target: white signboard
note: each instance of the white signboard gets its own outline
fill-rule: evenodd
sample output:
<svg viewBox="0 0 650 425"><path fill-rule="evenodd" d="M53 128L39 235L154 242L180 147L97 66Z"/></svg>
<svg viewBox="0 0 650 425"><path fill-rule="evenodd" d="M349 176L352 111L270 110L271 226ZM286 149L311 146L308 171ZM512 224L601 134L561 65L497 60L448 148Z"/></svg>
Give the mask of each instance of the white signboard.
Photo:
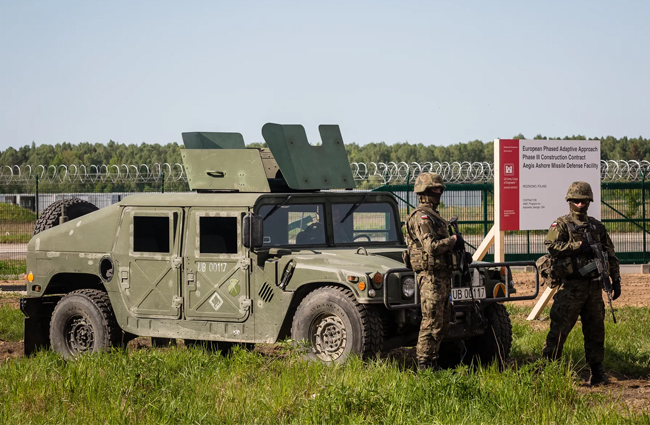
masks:
<svg viewBox="0 0 650 425"><path fill-rule="evenodd" d="M600 141L570 140L500 140L500 194L501 230L533 230L546 229L557 217L567 214L569 210L565 197L570 184L575 181L585 181L590 184L594 193L594 201L588 210L590 216L600 219Z"/></svg>

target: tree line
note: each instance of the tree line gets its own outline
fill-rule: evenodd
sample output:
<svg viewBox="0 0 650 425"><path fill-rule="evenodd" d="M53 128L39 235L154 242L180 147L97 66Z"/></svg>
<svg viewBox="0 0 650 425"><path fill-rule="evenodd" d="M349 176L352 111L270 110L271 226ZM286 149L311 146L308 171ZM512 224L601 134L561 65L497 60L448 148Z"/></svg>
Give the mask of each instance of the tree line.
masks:
<svg viewBox="0 0 650 425"><path fill-rule="evenodd" d="M111 141L106 144L86 142L76 145L65 142L52 145L45 144L37 146L33 143L16 149L11 147L0 153L0 166L45 165L104 165L171 163L181 163L180 147L178 143L127 145ZM388 144L384 142L370 143L363 145L352 143L346 145L349 162L424 162L429 161L452 162L456 161L483 162L493 162L493 141L485 142L477 140L444 146L403 143ZM602 138L592 137L591 140L597 139L601 140L601 160L650 160L650 139L606 136ZM547 137L538 134L533 139L587 140L586 136ZM517 134L514 139L525 139L524 134ZM266 147L262 144L252 144L248 147Z"/></svg>

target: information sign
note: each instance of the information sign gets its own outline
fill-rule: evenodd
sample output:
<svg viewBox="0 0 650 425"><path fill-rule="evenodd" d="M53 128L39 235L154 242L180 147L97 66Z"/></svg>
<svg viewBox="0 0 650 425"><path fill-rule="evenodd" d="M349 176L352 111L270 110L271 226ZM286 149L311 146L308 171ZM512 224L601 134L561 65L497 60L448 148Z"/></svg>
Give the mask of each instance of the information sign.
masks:
<svg viewBox="0 0 650 425"><path fill-rule="evenodd" d="M569 210L565 198L568 187L574 181L586 181L591 185L594 193L594 204L589 210L590 216L600 219L600 140L509 140L499 139L499 172L496 173L499 179L500 201L500 230L532 230L547 229L555 218L567 214Z"/></svg>

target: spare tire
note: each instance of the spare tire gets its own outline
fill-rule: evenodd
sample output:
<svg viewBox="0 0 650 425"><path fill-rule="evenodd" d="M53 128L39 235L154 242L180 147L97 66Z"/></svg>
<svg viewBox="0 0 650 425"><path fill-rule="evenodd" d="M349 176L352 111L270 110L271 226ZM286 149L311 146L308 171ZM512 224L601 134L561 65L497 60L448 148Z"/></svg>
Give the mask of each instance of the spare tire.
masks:
<svg viewBox="0 0 650 425"><path fill-rule="evenodd" d="M59 220L62 215L62 204L65 209L65 213L69 220L75 219L91 212L98 210L96 206L91 203L78 198L71 198L68 199L57 201L48 206L45 210L39 217L34 228L33 235L56 226L59 224Z"/></svg>

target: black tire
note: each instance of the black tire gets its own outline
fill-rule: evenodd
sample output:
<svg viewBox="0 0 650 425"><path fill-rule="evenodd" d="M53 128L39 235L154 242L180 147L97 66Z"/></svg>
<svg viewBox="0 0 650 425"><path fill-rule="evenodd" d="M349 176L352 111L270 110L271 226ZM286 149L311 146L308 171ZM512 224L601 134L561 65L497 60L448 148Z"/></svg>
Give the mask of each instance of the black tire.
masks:
<svg viewBox="0 0 650 425"><path fill-rule="evenodd" d="M100 290L90 289L81 289L68 294L59 301L54 310L50 324L50 341L53 349L67 359L74 358L87 353L94 353L109 349L110 347L122 345L122 332L118 324L112 309L108 295Z"/></svg>
<svg viewBox="0 0 650 425"><path fill-rule="evenodd" d="M374 355L381 350L383 341L382 321L378 313L369 306L358 303L351 290L342 287L326 286L317 289L307 295L299 305L293 318L291 335L294 341L307 341L308 347L305 356L310 359L322 361L326 363L343 363L353 354L366 358Z"/></svg>
<svg viewBox="0 0 650 425"><path fill-rule="evenodd" d="M61 215L61 207L64 206L68 220L72 220L99 209L96 206L89 202L76 198L72 198L54 202L46 208L44 212L39 217L34 227L33 236L45 230L49 229L58 225Z"/></svg>
<svg viewBox="0 0 650 425"><path fill-rule="evenodd" d="M508 357L510 353L512 342L512 327L509 315L505 307L501 304L493 303L486 308L483 313L488 323L487 327L484 334L471 338L467 343L469 361L474 358L478 360L485 365L497 359L502 365Z"/></svg>

